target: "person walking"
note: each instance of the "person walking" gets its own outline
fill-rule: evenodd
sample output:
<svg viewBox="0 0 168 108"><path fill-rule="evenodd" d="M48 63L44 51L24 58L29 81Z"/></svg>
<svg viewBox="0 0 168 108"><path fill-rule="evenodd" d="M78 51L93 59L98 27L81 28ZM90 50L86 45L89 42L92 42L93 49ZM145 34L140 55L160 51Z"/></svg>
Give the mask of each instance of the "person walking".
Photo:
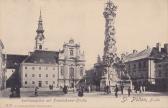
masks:
<svg viewBox="0 0 168 108"><path fill-rule="evenodd" d="M38 87L35 87L35 96L38 96Z"/></svg>
<svg viewBox="0 0 168 108"><path fill-rule="evenodd" d="M91 92L91 88L89 84L88 88L88 92Z"/></svg>
<svg viewBox="0 0 168 108"><path fill-rule="evenodd" d="M81 97L83 97L83 87L80 87L78 92L78 96Z"/></svg>
<svg viewBox="0 0 168 108"><path fill-rule="evenodd" d="M122 83L120 87L121 91L122 96L123 94L124 85Z"/></svg>
<svg viewBox="0 0 168 108"><path fill-rule="evenodd" d="M65 95L66 94L68 93L68 89L66 85L63 87L63 91Z"/></svg>
<svg viewBox="0 0 168 108"><path fill-rule="evenodd" d="M130 96L131 90L130 85L128 88L128 96Z"/></svg>
<svg viewBox="0 0 168 108"><path fill-rule="evenodd" d="M115 89L115 96L117 99L118 95L118 88L116 84Z"/></svg>

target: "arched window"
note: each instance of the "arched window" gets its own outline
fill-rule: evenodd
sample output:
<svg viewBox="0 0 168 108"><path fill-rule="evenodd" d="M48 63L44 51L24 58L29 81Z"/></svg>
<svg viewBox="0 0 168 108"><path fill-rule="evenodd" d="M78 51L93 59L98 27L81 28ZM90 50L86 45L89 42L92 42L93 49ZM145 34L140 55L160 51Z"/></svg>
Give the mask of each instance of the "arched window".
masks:
<svg viewBox="0 0 168 108"><path fill-rule="evenodd" d="M73 79L74 77L74 68L72 66L69 71L70 73L70 79Z"/></svg>
<svg viewBox="0 0 168 108"><path fill-rule="evenodd" d="M61 75L64 75L64 68L65 67L61 66Z"/></svg>
<svg viewBox="0 0 168 108"><path fill-rule="evenodd" d="M39 45L39 49L42 49L42 45Z"/></svg>

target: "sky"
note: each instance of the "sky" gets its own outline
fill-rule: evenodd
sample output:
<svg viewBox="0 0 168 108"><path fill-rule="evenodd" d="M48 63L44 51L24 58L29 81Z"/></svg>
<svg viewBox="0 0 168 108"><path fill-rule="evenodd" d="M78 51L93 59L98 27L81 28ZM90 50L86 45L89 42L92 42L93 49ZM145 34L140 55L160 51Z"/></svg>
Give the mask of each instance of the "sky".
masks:
<svg viewBox="0 0 168 108"><path fill-rule="evenodd" d="M68 42L69 39L72 38L81 45L81 51L84 50L86 58L86 69L91 68L96 61L98 53L101 57L103 54L104 41L105 35L104 36L105 26L105 20L103 16L104 7L107 0L0 0L0 38L3 42L5 47L4 52L11 54L27 54L34 49L36 32L40 10L40 8L42 12L43 26L45 31L44 34L46 38L45 41L45 47L49 50L57 50L62 49L64 42ZM115 20L117 53L120 54L124 52L132 52L133 48L139 51L145 49L148 45L151 47L155 46L155 44L159 42L163 45L164 43L168 43L168 0L113 0L116 5L118 6L116 20Z"/></svg>

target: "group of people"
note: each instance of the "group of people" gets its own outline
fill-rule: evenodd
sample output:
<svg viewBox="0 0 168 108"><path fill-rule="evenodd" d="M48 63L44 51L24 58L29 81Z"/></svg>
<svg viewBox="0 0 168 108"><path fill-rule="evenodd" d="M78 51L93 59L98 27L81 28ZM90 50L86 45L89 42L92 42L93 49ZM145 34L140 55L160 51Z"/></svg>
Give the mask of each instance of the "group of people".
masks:
<svg viewBox="0 0 168 108"><path fill-rule="evenodd" d="M84 96L84 87L82 86L80 86L78 90L77 88L78 94L79 98L80 97ZM64 94L67 94L68 92L68 88L65 84L64 87L62 89Z"/></svg>
<svg viewBox="0 0 168 108"><path fill-rule="evenodd" d="M105 89L105 93L109 94L111 91L110 86L106 85L108 86L105 86L104 91ZM118 94L119 88L116 84L114 89L115 95L115 97L118 97ZM124 93L124 85L120 85L120 89L122 96ZM128 94L129 97L131 93L131 90L130 85L127 90Z"/></svg>
<svg viewBox="0 0 168 108"><path fill-rule="evenodd" d="M16 87L11 87L11 93L9 97L11 98L16 97L20 97L20 89L17 85Z"/></svg>
<svg viewBox="0 0 168 108"><path fill-rule="evenodd" d="M147 91L146 90L146 89L145 85L138 85L138 84L134 86L135 93L137 93L138 90L139 92L139 93Z"/></svg>

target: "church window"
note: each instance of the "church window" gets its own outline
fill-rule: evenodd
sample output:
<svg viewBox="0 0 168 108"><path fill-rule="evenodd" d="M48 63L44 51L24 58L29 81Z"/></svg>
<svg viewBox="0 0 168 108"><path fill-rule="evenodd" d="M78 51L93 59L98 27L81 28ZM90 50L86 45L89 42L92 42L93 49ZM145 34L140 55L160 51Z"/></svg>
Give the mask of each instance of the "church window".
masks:
<svg viewBox="0 0 168 108"><path fill-rule="evenodd" d="M65 67L61 66L61 75L64 75L64 68Z"/></svg>
<svg viewBox="0 0 168 108"><path fill-rule="evenodd" d="M39 45L39 49L42 49L42 45Z"/></svg>
<svg viewBox="0 0 168 108"><path fill-rule="evenodd" d="M74 77L74 68L71 67L70 70L70 79L73 79Z"/></svg>
<svg viewBox="0 0 168 108"><path fill-rule="evenodd" d="M27 77L27 74L25 74L25 77Z"/></svg>
<svg viewBox="0 0 168 108"><path fill-rule="evenodd" d="M27 81L25 81L25 84L27 84Z"/></svg>
<svg viewBox="0 0 168 108"><path fill-rule="evenodd" d="M70 53L70 55L73 56L73 50L71 48Z"/></svg>
<svg viewBox="0 0 168 108"><path fill-rule="evenodd" d="M80 76L83 76L83 67L80 67Z"/></svg>

